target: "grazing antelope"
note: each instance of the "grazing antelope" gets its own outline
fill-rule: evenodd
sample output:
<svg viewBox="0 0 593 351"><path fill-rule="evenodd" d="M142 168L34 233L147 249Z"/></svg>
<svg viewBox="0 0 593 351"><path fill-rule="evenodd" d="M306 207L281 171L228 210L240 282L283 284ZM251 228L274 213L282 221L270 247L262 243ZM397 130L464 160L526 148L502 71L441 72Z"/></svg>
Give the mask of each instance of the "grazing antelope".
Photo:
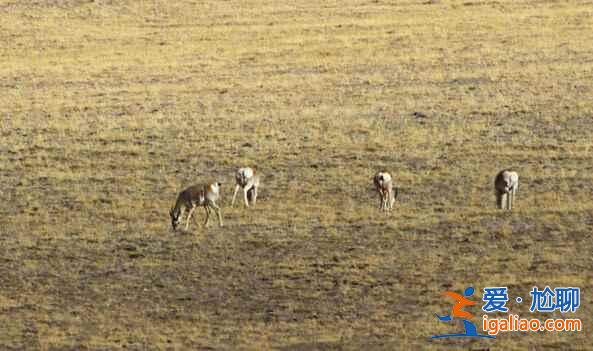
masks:
<svg viewBox="0 0 593 351"><path fill-rule="evenodd" d="M234 206L236 196L240 188L243 190L243 195L245 204L248 208L250 200L254 206L256 203L257 196L260 183L260 179L259 175L256 175L254 170L249 167L245 167L237 170L235 175L236 183L234 194L232 199L231 206Z"/></svg>
<svg viewBox="0 0 593 351"><path fill-rule="evenodd" d="M374 185L379 194L380 198L380 209L384 211L391 210L396 199L398 195L398 188L395 188L395 194L391 175L385 171L379 171L373 178Z"/></svg>
<svg viewBox="0 0 593 351"><path fill-rule="evenodd" d="M496 196L497 208L502 209L511 210L514 204L515 200L515 195L519 185L519 180L518 173L510 170L501 170L497 175L494 182Z"/></svg>
<svg viewBox="0 0 593 351"><path fill-rule="evenodd" d="M193 213L198 206L203 206L206 212L206 218L204 226L208 226L210 213L211 209L215 211L218 217L220 226L223 227L222 218L219 206L216 205L216 201L219 199L221 183L216 182L205 185L197 185L191 186L184 190L178 195L175 206L170 210L170 214L173 230L175 230L180 223L183 212L188 211L185 228L185 230L188 230L190 220Z"/></svg>

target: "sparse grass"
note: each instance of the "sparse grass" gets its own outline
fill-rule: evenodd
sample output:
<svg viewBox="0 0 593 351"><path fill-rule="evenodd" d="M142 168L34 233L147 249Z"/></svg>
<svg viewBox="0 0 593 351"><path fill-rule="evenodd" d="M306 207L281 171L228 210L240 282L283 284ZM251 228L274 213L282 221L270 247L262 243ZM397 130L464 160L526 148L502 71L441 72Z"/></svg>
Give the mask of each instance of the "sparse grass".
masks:
<svg viewBox="0 0 593 351"><path fill-rule="evenodd" d="M159 1L61 0L22 2L0 0L0 134L0 283L0 345L5 349L409 349L590 349L592 264L593 202L593 30L593 12L588 1L300 1L282 4L277 1ZM460 291L467 286L508 286L512 296L526 295L532 286L581 286L581 307L573 317L584 319L584 333L502 334L494 341L428 341L428 335L450 331L433 317L449 307L439 294L446 289ZM224 228L192 226L191 233L171 233L168 212L178 191L190 184L217 178L226 184L223 200ZM254 165L265 176L257 209L229 208L233 170L240 165ZM492 177L503 167L516 167L521 178L516 211L508 215L493 208ZM402 190L393 215L380 214L370 180L379 167L389 170ZM528 305L510 305L512 312L528 316Z"/></svg>

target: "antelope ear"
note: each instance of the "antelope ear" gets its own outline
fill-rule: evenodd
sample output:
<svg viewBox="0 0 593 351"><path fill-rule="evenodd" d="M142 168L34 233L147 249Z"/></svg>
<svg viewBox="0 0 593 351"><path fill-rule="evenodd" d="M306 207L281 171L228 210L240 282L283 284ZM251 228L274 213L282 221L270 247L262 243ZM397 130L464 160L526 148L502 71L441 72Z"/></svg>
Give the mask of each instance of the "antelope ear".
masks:
<svg viewBox="0 0 593 351"><path fill-rule="evenodd" d="M169 212L170 216L173 216L173 208L171 208Z"/></svg>

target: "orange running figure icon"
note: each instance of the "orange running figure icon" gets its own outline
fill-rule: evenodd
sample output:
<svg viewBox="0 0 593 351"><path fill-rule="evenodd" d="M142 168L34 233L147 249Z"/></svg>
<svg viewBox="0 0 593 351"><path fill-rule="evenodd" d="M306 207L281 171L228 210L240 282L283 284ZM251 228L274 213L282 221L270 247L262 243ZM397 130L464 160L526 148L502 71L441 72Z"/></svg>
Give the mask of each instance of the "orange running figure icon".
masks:
<svg viewBox="0 0 593 351"><path fill-rule="evenodd" d="M466 311L463 311L463 307L474 305L477 303L457 293L449 291L445 291L442 295L448 296L456 300L457 302L452 309L452 314L454 317L467 318L472 318L473 316L472 314Z"/></svg>

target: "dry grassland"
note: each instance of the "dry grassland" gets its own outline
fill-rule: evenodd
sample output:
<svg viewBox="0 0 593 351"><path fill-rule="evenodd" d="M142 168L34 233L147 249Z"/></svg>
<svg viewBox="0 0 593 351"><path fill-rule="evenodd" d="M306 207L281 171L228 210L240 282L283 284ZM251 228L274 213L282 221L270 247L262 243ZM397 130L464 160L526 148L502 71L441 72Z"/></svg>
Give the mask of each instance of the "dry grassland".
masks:
<svg viewBox="0 0 593 351"><path fill-rule="evenodd" d="M279 349L542 350L591 349L593 302L593 5L592 1L356 0L332 1L0 0L0 349L133 349ZM466 287L508 286L511 295L526 298L532 286L581 286L581 307L572 317L583 318L584 333L506 333L493 340L429 341L430 334L460 331L461 325L438 322L433 313L445 313L451 304L439 294L446 289L460 292ZM202 211L188 233L172 233L168 213L177 193L187 185L214 179L224 182L222 205L225 227L201 228ZM253 164L264 177L256 209L229 208L235 168ZM505 167L514 167L521 176L516 212L496 211L492 177ZM390 170L402 192L392 215L380 213L370 177L380 168ZM551 315L528 313L528 304L508 303L513 314L544 318Z"/></svg>

